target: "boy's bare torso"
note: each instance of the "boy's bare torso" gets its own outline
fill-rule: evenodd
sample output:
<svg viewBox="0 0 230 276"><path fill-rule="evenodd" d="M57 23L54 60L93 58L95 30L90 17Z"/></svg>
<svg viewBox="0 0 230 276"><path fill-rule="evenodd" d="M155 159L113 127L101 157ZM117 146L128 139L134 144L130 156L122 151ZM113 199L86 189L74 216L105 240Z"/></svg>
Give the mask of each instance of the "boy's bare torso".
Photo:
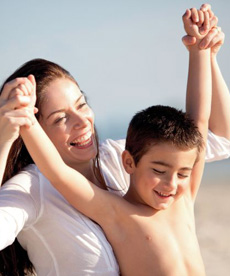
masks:
<svg viewBox="0 0 230 276"><path fill-rule="evenodd" d="M120 216L119 221L112 222L103 227L108 239L112 246L117 257L120 267L122 276L151 276L204 276L205 272L196 235L193 211L193 202L188 200L187 203L184 196L172 206L166 210L156 212L152 208L142 205L134 205L127 202L122 206L125 201L121 201L121 212L124 214Z"/></svg>

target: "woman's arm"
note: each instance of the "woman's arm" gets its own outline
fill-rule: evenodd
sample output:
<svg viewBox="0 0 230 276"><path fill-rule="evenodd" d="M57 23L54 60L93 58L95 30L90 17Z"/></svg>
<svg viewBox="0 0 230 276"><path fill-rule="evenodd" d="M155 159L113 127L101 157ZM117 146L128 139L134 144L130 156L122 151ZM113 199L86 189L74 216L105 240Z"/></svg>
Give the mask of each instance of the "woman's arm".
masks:
<svg viewBox="0 0 230 276"><path fill-rule="evenodd" d="M199 49L204 49L211 48L210 56L211 60L212 76L212 100L211 113L209 123L209 129L216 135L226 138L230 141L230 97L229 90L225 81L222 74L217 61L217 54L224 42L224 34L219 27L214 27L209 32L202 40L199 44ZM195 37L190 37L186 36L182 38L184 43L187 46L194 44L196 41Z"/></svg>
<svg viewBox="0 0 230 276"><path fill-rule="evenodd" d="M25 226L27 227L33 224L37 219L40 214L41 209L40 186L40 178L35 168L35 165L31 165L33 166L28 167L22 172L19 173L11 179L8 180L4 186L0 187L0 250L1 250L13 243L18 234Z"/></svg>
<svg viewBox="0 0 230 276"><path fill-rule="evenodd" d="M211 131L217 135L224 137L230 140L230 97L229 90L218 65L216 56L218 51L224 40L224 36L223 32L219 31L215 38L217 42L211 49L211 57L212 79L212 101L211 114L209 122L209 127Z"/></svg>
<svg viewBox="0 0 230 276"><path fill-rule="evenodd" d="M209 162L224 159L230 157L230 97L228 88L224 80L217 62L216 57L217 54L224 41L224 35L220 28L215 27L217 24L218 20L211 10L210 5L206 4L200 6L202 10L209 12L211 20L210 21L210 29L206 36L203 38L199 44L199 49L205 49L210 48L211 52L210 59L211 57L212 79L212 99L211 112L209 122L209 130L211 131L209 134L209 138L207 142L206 161ZM196 38L191 36L186 35L182 39L184 44L187 48L196 43Z"/></svg>
<svg viewBox="0 0 230 276"><path fill-rule="evenodd" d="M19 134L20 126L25 126L29 127L32 123L28 114L28 110L25 108L30 101L30 99L22 94L19 88L26 90L25 87L26 85L29 86L24 78L20 78L12 81L6 84L3 88L1 92L0 99L0 156L0 184L2 180L5 169L7 160L10 149L14 141L18 138Z"/></svg>

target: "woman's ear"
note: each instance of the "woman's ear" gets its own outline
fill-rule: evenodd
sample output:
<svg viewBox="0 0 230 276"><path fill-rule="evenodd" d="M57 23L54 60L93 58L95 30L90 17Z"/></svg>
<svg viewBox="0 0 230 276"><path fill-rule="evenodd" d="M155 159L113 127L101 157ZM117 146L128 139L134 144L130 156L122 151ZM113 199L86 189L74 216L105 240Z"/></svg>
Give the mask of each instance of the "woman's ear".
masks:
<svg viewBox="0 0 230 276"><path fill-rule="evenodd" d="M129 151L125 150L126 151L123 151L122 155L122 159L123 165L125 169L128 174L132 174L134 172L135 168L135 163L133 158Z"/></svg>

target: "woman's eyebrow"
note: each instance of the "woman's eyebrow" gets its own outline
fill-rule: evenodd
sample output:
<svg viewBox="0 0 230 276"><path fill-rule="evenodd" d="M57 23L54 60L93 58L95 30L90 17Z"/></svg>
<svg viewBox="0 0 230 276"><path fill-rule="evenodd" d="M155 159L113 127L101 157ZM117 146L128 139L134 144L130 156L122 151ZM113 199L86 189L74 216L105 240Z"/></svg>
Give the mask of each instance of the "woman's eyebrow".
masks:
<svg viewBox="0 0 230 276"><path fill-rule="evenodd" d="M59 109L52 112L48 115L46 119L48 119L53 115L57 113L64 112L65 110L65 108L61 108L63 109ZM76 100L74 105L75 105L80 101L82 97L84 97L83 93L82 96L81 94L77 100Z"/></svg>

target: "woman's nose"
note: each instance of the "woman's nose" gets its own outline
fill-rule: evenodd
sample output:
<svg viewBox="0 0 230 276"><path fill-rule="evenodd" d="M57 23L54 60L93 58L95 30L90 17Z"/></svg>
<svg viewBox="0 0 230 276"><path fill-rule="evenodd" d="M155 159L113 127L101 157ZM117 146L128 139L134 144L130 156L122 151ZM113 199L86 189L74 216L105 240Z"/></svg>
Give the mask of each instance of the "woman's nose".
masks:
<svg viewBox="0 0 230 276"><path fill-rule="evenodd" d="M73 128L76 129L84 127L88 124L88 120L87 119L83 114L79 113L75 113L73 120Z"/></svg>

